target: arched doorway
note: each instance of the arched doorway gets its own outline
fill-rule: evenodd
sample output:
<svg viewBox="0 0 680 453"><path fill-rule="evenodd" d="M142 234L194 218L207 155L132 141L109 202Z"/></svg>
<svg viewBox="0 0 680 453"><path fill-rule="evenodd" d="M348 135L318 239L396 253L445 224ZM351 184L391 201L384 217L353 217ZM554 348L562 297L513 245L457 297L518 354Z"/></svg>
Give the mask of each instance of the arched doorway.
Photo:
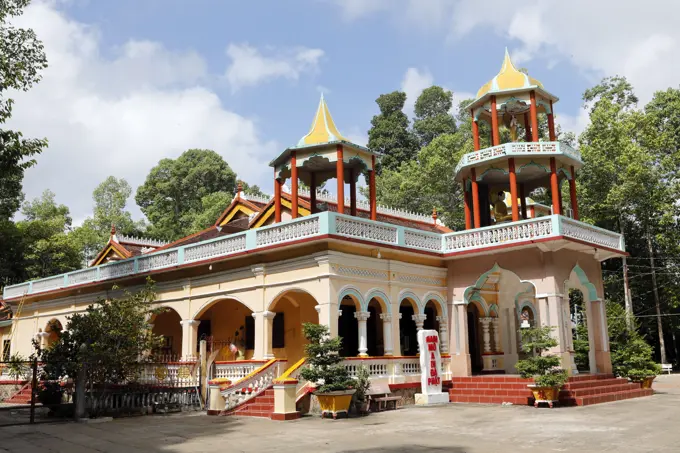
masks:
<svg viewBox="0 0 680 453"><path fill-rule="evenodd" d="M582 291L578 289L570 289L568 294L569 298L570 321L570 330L574 352L574 365L578 372L588 372L590 369L589 356L589 346L588 329L586 309L584 298Z"/></svg>
<svg viewBox="0 0 680 453"><path fill-rule="evenodd" d="M161 337L162 341L161 345L152 352L155 361L163 362L178 361L181 359L182 345L182 334L181 317L174 309L167 307L163 307L160 312L153 316L151 320L152 327L152 333Z"/></svg>
<svg viewBox="0 0 680 453"><path fill-rule="evenodd" d="M342 346L341 355L344 357L353 357L358 355L359 343L359 333L358 322L355 316L356 313L361 311L361 304L357 297L349 294L342 296L339 308L340 314L338 320L338 334L342 339Z"/></svg>
<svg viewBox="0 0 680 453"><path fill-rule="evenodd" d="M415 300L409 297L405 297L401 301L399 308L399 312L401 316L399 320L399 325L401 353L404 356L418 356L417 325L413 318L414 315L419 314L419 308Z"/></svg>
<svg viewBox="0 0 680 453"><path fill-rule="evenodd" d="M197 329L197 340L196 348L200 347L200 340L205 339L209 341L209 349L216 354L214 361L247 360L253 358L255 339L255 324L252 315L252 310L238 300L231 298L227 298L214 301L202 309L194 318L200 322ZM235 350L230 347L233 343Z"/></svg>
<svg viewBox="0 0 680 453"><path fill-rule="evenodd" d="M482 338L479 318L486 316L485 314L479 305L472 303L467 306L467 315L468 341L471 367L472 373L479 373L483 370L482 347Z"/></svg>
<svg viewBox="0 0 680 453"><path fill-rule="evenodd" d="M274 357L287 359L289 364L293 364L304 356L304 347L307 343L302 330L302 324L307 323L319 323L318 314L316 310L317 302L309 293L301 290L290 290L278 296L269 307L269 311L275 313L272 323L272 331L271 346Z"/></svg>
<svg viewBox="0 0 680 453"><path fill-rule="evenodd" d="M367 321L367 354L370 356L383 356L385 349L383 334L383 324L380 315L384 313L383 308L382 301L376 298L372 298L368 304L368 311L371 315Z"/></svg>

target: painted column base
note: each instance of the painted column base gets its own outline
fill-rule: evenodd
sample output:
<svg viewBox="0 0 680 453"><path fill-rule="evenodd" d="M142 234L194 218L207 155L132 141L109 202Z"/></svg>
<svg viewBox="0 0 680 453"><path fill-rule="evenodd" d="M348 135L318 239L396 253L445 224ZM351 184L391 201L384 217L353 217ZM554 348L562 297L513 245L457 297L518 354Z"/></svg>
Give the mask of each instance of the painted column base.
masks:
<svg viewBox="0 0 680 453"><path fill-rule="evenodd" d="M218 413L225 409L226 403L220 392L220 387L217 385L209 385L209 390L208 411L217 411Z"/></svg>
<svg viewBox="0 0 680 453"><path fill-rule="evenodd" d="M426 394L420 393L415 393L415 405L428 405L449 403L449 394L443 392L441 393Z"/></svg>
<svg viewBox="0 0 680 453"><path fill-rule="evenodd" d="M482 356L483 366L483 371L499 371L504 370L504 353L499 353L497 354L486 354Z"/></svg>
<svg viewBox="0 0 680 453"><path fill-rule="evenodd" d="M270 417L273 420L284 421L297 419L301 417L301 413L296 410L296 393L298 380L294 379L283 379L274 381L274 411Z"/></svg>

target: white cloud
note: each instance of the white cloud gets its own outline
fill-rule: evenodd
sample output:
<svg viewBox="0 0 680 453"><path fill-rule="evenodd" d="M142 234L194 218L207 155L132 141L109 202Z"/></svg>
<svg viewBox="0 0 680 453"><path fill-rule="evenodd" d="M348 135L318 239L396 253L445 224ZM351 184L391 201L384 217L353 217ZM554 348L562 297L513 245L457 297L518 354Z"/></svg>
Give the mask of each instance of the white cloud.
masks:
<svg viewBox="0 0 680 453"><path fill-rule="evenodd" d="M657 0L642 2L631 0L575 0L567 2L549 2L538 0L527 0L520 5L502 0L490 0L483 2L456 0L399 0L374 2L366 1L372 6L361 9L358 2L335 1L349 19L377 13L390 14L400 22L408 22L414 25L421 25L424 17L434 18L427 26L428 33L437 30L452 40L482 32L493 32L501 45L505 41L519 44L513 53L518 63L527 62L538 56L546 58L553 64L557 61L566 62L575 66L594 84L603 76L624 75L632 82L642 102L649 101L654 91L677 85L680 68L680 29L677 25L677 19L680 15L680 2ZM399 26L400 30L412 31L414 27ZM420 33L423 27L415 27ZM414 13L420 7L420 13Z"/></svg>
<svg viewBox="0 0 680 453"><path fill-rule="evenodd" d="M415 104L415 103L423 90L433 85L434 81L434 78L428 69L421 70L411 67L407 69L401 84L401 91L405 92L407 97L404 110L407 115L412 116Z"/></svg>
<svg viewBox="0 0 680 453"><path fill-rule="evenodd" d="M16 24L32 27L44 43L49 62L42 81L28 92L14 94L16 104L10 126L20 130L28 137L48 137L49 147L38 159L38 164L27 172L24 189L28 198L35 197L47 187L55 192L59 201L68 205L74 218L83 219L92 209L91 192L108 174L126 178L134 189L143 182L151 167L164 157L174 158L189 148L210 148L221 154L237 173L253 183L267 185L269 173L266 163L278 150L274 142L263 142L253 121L225 108L217 95L202 82L208 77L205 61L195 52L176 52L150 41L130 41L115 51L113 59L103 56L110 50L102 47L97 29L69 18L55 8L54 3L37 1L31 4ZM130 200L129 206L136 210L134 201Z"/></svg>
<svg viewBox="0 0 680 453"><path fill-rule="evenodd" d="M275 49L270 56L266 56L258 49L245 43L243 44L230 44L226 52L231 61L226 71L226 77L231 86L233 93L244 87L254 86L278 78L284 78L292 80L298 80L301 74L318 72L319 62L324 55L324 51L320 49L314 49L302 47L290 49Z"/></svg>

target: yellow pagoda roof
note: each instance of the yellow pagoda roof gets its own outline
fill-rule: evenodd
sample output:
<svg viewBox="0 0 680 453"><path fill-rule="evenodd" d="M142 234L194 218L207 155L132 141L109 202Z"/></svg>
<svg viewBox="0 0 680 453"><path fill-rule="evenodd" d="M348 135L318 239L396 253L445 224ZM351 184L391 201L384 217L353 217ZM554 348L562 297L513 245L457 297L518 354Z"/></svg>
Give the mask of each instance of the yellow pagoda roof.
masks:
<svg viewBox="0 0 680 453"><path fill-rule="evenodd" d="M333 120L328 107L325 101L323 94L321 94L320 102L309 132L299 140L297 146L305 146L321 144L340 141L349 141L340 134Z"/></svg>
<svg viewBox="0 0 680 453"><path fill-rule="evenodd" d="M539 81L520 71L515 67L510 58L507 48L506 47L504 60L501 69L497 75L478 90L476 98L478 99L490 92L495 92L528 88L537 86L543 89L543 84Z"/></svg>

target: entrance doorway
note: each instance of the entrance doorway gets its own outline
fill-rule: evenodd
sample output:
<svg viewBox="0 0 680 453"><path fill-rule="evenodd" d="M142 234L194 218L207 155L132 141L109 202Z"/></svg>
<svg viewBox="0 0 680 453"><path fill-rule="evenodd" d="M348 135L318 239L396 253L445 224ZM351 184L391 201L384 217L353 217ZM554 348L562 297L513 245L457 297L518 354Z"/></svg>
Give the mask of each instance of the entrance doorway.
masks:
<svg viewBox="0 0 680 453"><path fill-rule="evenodd" d="M479 315L476 306L471 304L472 305L468 305L467 313L468 331L468 341L471 364L471 369L473 373L479 373L483 370L482 351L480 347L479 322Z"/></svg>

